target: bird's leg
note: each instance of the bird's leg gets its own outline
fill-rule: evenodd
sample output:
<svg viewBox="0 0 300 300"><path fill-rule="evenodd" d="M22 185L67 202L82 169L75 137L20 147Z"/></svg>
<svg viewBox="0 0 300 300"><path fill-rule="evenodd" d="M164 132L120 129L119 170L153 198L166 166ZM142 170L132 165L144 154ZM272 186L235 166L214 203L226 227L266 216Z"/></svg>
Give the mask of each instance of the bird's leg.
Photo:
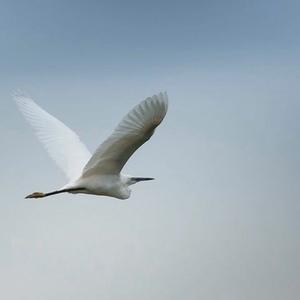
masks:
<svg viewBox="0 0 300 300"><path fill-rule="evenodd" d="M77 191L83 191L86 189L82 188L68 188L70 189L55 190L57 191L49 192L50 193L35 192L25 197L25 199L34 198L41 198L46 197L57 194L64 193L72 192Z"/></svg>
<svg viewBox="0 0 300 300"><path fill-rule="evenodd" d="M35 192L25 197L25 199L35 198L35 199L37 198L41 198L57 194L62 193L68 192L70 190L63 189L65 190L60 190L47 193L37 192Z"/></svg>

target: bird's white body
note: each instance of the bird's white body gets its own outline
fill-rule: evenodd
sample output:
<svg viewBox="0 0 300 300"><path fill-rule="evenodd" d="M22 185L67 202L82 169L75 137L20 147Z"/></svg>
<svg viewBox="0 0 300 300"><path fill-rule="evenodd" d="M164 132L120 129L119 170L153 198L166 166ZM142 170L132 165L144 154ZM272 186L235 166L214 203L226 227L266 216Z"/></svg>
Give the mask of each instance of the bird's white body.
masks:
<svg viewBox="0 0 300 300"><path fill-rule="evenodd" d="M105 175L94 175L87 177L81 177L74 182L70 183L66 186L63 187L63 189L70 189L70 193L81 193L97 195L102 196L108 196L120 199L127 199L130 197L131 191L129 188L130 182L130 177L122 174L114 175L109 174Z"/></svg>
<svg viewBox="0 0 300 300"><path fill-rule="evenodd" d="M126 199L130 197L131 191L128 187L136 182L154 179L145 177L133 177L121 174L121 170L133 153L151 137L155 129L161 122L166 114L168 106L168 98L166 93L161 93L146 99L136 106L126 115L113 132L98 148L92 155L74 132L64 124L37 105L33 100L26 96L20 95L16 95L14 98L18 106L25 117L33 127L38 137L52 158L63 171L69 180L69 183L57 190L49 193L43 193L37 192L29 195L25 198L40 198L64 192L73 193L81 193L114 197L120 199Z"/></svg>

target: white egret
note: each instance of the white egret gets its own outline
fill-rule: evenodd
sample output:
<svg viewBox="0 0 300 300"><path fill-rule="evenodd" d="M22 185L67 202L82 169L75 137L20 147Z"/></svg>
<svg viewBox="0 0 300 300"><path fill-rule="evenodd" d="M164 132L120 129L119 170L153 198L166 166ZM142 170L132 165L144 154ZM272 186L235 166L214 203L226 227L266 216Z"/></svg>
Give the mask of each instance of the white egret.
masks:
<svg viewBox="0 0 300 300"><path fill-rule="evenodd" d="M29 195L25 198L40 198L62 193L81 193L114 197L120 199L126 199L130 197L131 192L129 186L140 181L152 180L154 178L142 177L133 177L119 173L133 153L151 137L155 129L162 121L166 114L168 106L168 97L166 92L153 96L146 99L136 106L126 115L113 132L97 149L92 156L87 148L80 140L77 134L60 121L48 113L40 107L29 97L22 95L15 95L14 98L20 110L31 125L42 143L51 157L63 171L69 180L69 183L57 190L47 193L36 192Z"/></svg>

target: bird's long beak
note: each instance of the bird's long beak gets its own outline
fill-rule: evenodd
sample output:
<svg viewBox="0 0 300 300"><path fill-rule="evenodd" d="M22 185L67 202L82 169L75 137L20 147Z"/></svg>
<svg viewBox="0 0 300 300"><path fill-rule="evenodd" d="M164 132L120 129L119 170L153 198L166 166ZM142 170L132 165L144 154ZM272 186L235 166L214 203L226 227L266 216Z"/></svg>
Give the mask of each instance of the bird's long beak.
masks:
<svg viewBox="0 0 300 300"><path fill-rule="evenodd" d="M130 177L130 183L128 184L134 184L141 181L145 181L154 180L154 178L144 177Z"/></svg>
<svg viewBox="0 0 300 300"><path fill-rule="evenodd" d="M142 181L146 181L153 180L156 178L142 177L136 177L138 178L134 178L137 182Z"/></svg>

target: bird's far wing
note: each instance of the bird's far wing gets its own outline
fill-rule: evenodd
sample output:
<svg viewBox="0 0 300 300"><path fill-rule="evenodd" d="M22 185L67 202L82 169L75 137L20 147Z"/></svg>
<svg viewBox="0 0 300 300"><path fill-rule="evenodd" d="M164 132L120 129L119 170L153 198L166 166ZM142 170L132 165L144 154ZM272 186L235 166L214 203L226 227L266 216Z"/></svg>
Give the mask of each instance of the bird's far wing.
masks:
<svg viewBox="0 0 300 300"><path fill-rule="evenodd" d="M168 106L168 97L166 92L147 98L131 110L118 125L110 137L105 140L98 148L84 168L82 176L86 177L95 174L115 174L119 173L127 161L134 152L151 137L155 129L162 121L166 114Z"/></svg>
<svg viewBox="0 0 300 300"><path fill-rule="evenodd" d="M86 147L80 140L76 133L75 133L60 121L48 113L40 107L29 97L21 95L15 95L14 98L19 109L27 120L32 126L39 139L51 157L64 172L68 179L73 180L80 176L83 168L91 156L90 153Z"/></svg>

